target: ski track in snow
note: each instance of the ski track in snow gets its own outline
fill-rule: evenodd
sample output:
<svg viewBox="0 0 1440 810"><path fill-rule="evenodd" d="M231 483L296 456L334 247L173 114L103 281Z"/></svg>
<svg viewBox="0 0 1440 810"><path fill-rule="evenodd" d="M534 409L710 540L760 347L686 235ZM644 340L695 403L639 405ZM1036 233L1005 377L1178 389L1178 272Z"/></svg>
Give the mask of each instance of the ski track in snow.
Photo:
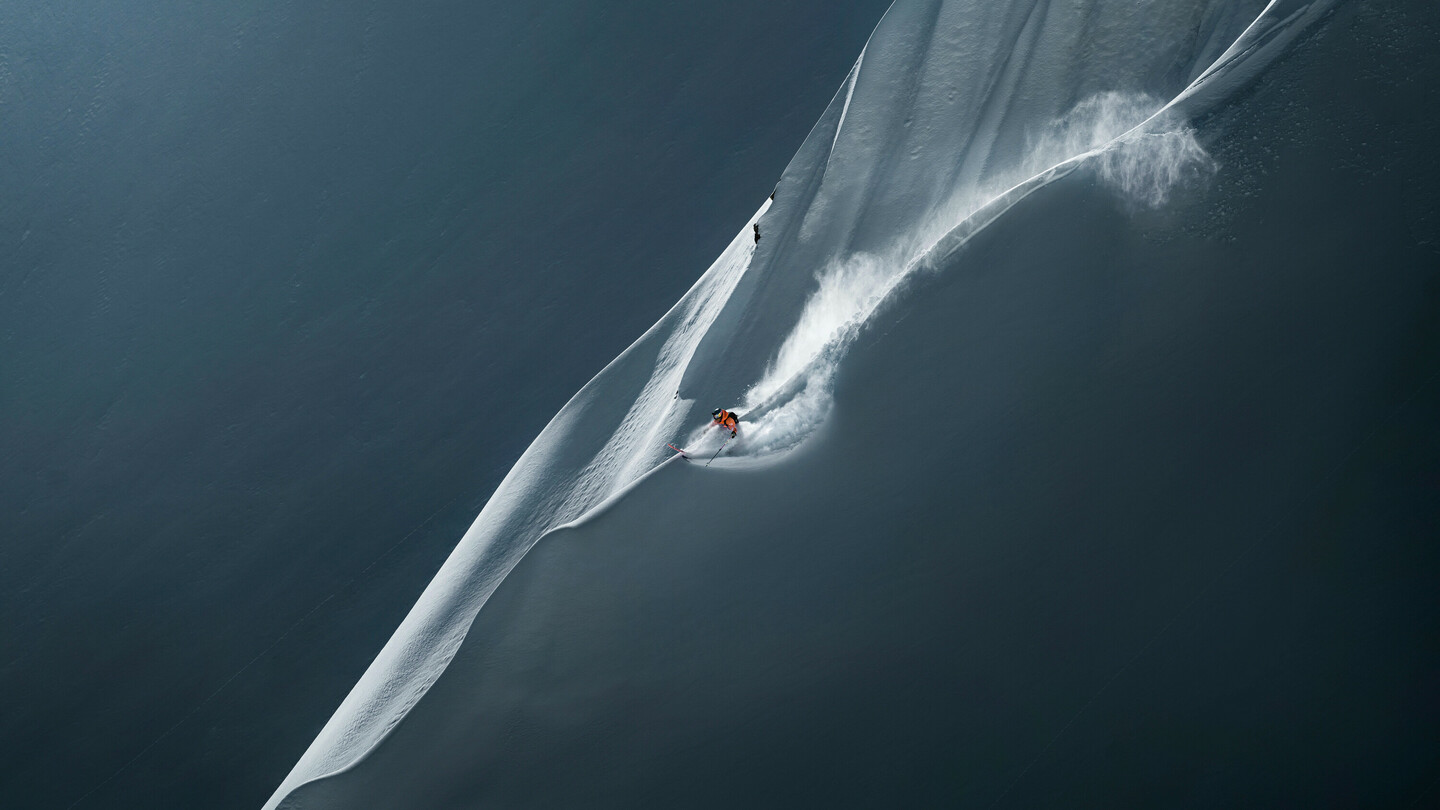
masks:
<svg viewBox="0 0 1440 810"><path fill-rule="evenodd" d="M275 808L300 785L350 769L386 737L445 670L485 601L518 561L547 532L596 514L674 455L665 445L671 440L708 457L722 438L706 424L710 408L733 404L742 415L741 434L716 464L743 465L799 446L831 409L830 388L850 342L879 312L903 310L906 280L941 264L975 234L1037 189L1084 166L1133 206L1158 206L1177 185L1213 167L1186 121L1243 88L1333 2L1270 2L1257 15L1246 2L1212 3L1232 25L1215 28L1230 40L1190 42L1183 36L1192 5L1160 2L1143 15L1094 3L1073 6L901 0L887 12L827 110L783 175L775 203L765 202L710 268L668 313L578 392L525 451L390 640L265 806ZM1174 61L1185 47L1193 60L1221 51L1168 101L1131 89ZM755 222L762 227L758 246L750 235Z"/></svg>

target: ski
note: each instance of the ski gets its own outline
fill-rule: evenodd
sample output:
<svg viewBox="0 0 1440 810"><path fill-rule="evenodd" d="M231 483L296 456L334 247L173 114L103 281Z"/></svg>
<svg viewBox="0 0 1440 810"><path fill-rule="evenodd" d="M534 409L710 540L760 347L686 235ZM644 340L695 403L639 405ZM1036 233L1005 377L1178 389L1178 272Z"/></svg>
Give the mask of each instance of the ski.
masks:
<svg viewBox="0 0 1440 810"><path fill-rule="evenodd" d="M667 447L673 450L678 454L685 460L689 461L690 459L687 453L684 449L677 447L673 444L667 443Z"/></svg>

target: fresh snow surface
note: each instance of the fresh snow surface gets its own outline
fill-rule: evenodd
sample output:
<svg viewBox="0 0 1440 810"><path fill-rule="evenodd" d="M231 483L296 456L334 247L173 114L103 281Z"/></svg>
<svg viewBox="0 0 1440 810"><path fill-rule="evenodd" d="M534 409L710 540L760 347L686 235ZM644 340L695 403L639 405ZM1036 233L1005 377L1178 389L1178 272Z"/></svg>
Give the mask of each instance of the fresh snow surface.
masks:
<svg viewBox="0 0 1440 810"><path fill-rule="evenodd" d="M396 632L266 805L274 808L304 784L352 769L385 740L450 665L482 607L519 561L548 532L579 525L613 505L645 477L679 472L669 441L708 457L721 439L707 424L712 407L733 407L742 414L741 434L714 464L718 474L772 470L807 444L826 441L824 428L834 413L834 384L857 334L898 324L916 304L915 281L949 270L962 247L1032 194L1083 166L1126 207L1138 211L1162 208L1177 188L1207 181L1216 168L1191 123L1242 89L1328 6L1321 2L1151 2L1138 14L1133 3L899 0L883 18L832 102L779 181L776 200L764 202L710 268L666 315L579 391L524 453ZM750 234L756 222L763 237L757 245Z"/></svg>

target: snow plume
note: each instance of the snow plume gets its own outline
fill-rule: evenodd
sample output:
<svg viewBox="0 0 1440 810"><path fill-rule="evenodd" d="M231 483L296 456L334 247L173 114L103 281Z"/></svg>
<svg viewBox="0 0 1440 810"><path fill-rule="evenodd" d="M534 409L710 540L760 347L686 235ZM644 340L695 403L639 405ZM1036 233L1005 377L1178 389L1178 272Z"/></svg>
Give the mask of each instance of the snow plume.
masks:
<svg viewBox="0 0 1440 810"><path fill-rule="evenodd" d="M858 253L830 263L817 274L818 287L808 299L797 322L759 382L748 390L742 415L748 414L745 446L748 453L770 453L794 446L822 421L829 409L831 381L848 342L903 273L898 262L867 253Z"/></svg>
<svg viewBox="0 0 1440 810"><path fill-rule="evenodd" d="M1184 182L1215 171L1216 163L1196 140L1193 129L1186 128L1154 132L1137 130L1119 138L1098 157L1100 180L1121 193L1129 203L1156 209L1165 204L1172 190Z"/></svg>
<svg viewBox="0 0 1440 810"><path fill-rule="evenodd" d="M894 277L896 266L873 255L861 253L833 263L817 274L818 287L808 300L796 325L785 340L763 379L751 389L750 398L762 400L774 394L786 383L813 363L825 347L854 329L873 308Z"/></svg>
<svg viewBox="0 0 1440 810"><path fill-rule="evenodd" d="M1133 206L1154 208L1163 205L1177 184L1214 169L1213 161L1195 139L1194 131L1164 109L1164 101L1151 96L1110 91L1090 96L1031 134L1023 158L1008 171L998 172L978 187L956 188L950 202L920 227L900 238L887 256L859 252L830 262L816 274L817 286L805 304L799 318L760 380L748 390L742 412L747 436L740 454L763 454L785 450L800 443L829 412L831 383L848 343L889 292L901 283L938 241L1015 188L1060 165L1076 161L1093 161L1098 178Z"/></svg>
<svg viewBox="0 0 1440 810"><path fill-rule="evenodd" d="M1059 163L1090 153L1100 180L1133 205L1154 208L1162 206L1174 188L1186 180L1214 171L1215 163L1196 140L1195 131L1163 107L1165 103L1151 96L1111 91L1090 96L1031 136L1023 173L1027 178Z"/></svg>

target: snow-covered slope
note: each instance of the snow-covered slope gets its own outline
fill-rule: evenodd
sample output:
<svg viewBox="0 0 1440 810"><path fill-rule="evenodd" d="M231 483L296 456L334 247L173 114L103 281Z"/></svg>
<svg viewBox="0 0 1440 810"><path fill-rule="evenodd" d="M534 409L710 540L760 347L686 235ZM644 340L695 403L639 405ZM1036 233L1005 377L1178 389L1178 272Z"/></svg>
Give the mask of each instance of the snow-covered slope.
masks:
<svg viewBox="0 0 1440 810"><path fill-rule="evenodd" d="M1162 215L1182 196L1198 220L1220 165L1194 123L1214 120L1331 7L1325 2L1006 2L902 0L891 8L768 200L681 302L572 398L524 454L399 629L266 806L355 806L366 796L382 805L467 806L465 786L484 781L503 803L546 802L507 781L501 751L554 776L556 794L577 801L595 789L617 803L635 786L606 768L606 757L566 759L570 744L642 747L657 759L652 798L674 804L745 802L741 794L699 801L659 774L673 752L737 733L756 706L803 698L808 682L834 685L833 663L913 656L918 641L898 635L893 651L856 651L848 625L865 622L867 604L848 601L842 584L904 602L912 538L951 534L951 563L977 577L1004 567L1004 537L1055 536L1067 521L1113 519L1101 477L1125 465L1080 471L1042 447L1049 440L1093 458L1120 416L1177 419L1194 393L1180 372L1154 374L1148 363L1206 363L1185 341L1245 312L1186 309L1187 284L1164 291L1134 265L1166 258L1166 247L1131 245L1136 220L1177 238L1188 227ZM737 688L701 717L655 718L627 683L654 681L659 706L686 706L669 691L694 676L685 662L715 662L746 623L779 624L775 638L810 637L816 668L788 667L769 693ZM829 553L872 561L870 566L819 562L814 583L793 583L797 602L750 608L728 603L724 583L697 563L674 573L646 569L671 544L685 544L723 571L767 568L797 576ZM717 405L742 411L742 435L709 470L679 461L664 446L674 440L702 452L718 446L705 417ZM1164 528L1163 516L1198 508L1175 493L1173 471L1155 467L1137 519ZM1253 473L1217 483L1203 504L1243 503L1265 491L1262 462ZM565 630L595 603L566 601L566 593L607 594L609 614L588 614L590 639ZM635 658L606 657L604 644L649 633L654 645ZM1058 491L1069 508L1027 514L1018 494ZM1285 363L1262 354L1242 375L1253 386ZM1176 448L1177 460L1205 457L1204 430ZM1032 738L996 727L989 738L1023 751ZM691 637L656 615L672 608L702 631ZM1109 414L1094 391L1106 384L1123 393ZM672 573L675 590L693 588L705 598L653 592ZM800 710L789 734L827 711L818 705ZM546 541L497 594L501 582L547 532ZM1303 369L1293 369L1291 404L1304 396ZM1112 641L1117 656L1154 627ZM1068 417L1048 408L1059 395L1075 399ZM1256 301L1282 300L1268 284L1256 281ZM1048 459L1041 468L1011 466L1015 457ZM1139 427L1149 439L1166 435L1160 423ZM879 683L872 672L855 680L863 690ZM1117 443L1117 452L1139 453L1142 444ZM620 546L629 569L607 555ZM1375 333L1371 351L1394 336Z"/></svg>

